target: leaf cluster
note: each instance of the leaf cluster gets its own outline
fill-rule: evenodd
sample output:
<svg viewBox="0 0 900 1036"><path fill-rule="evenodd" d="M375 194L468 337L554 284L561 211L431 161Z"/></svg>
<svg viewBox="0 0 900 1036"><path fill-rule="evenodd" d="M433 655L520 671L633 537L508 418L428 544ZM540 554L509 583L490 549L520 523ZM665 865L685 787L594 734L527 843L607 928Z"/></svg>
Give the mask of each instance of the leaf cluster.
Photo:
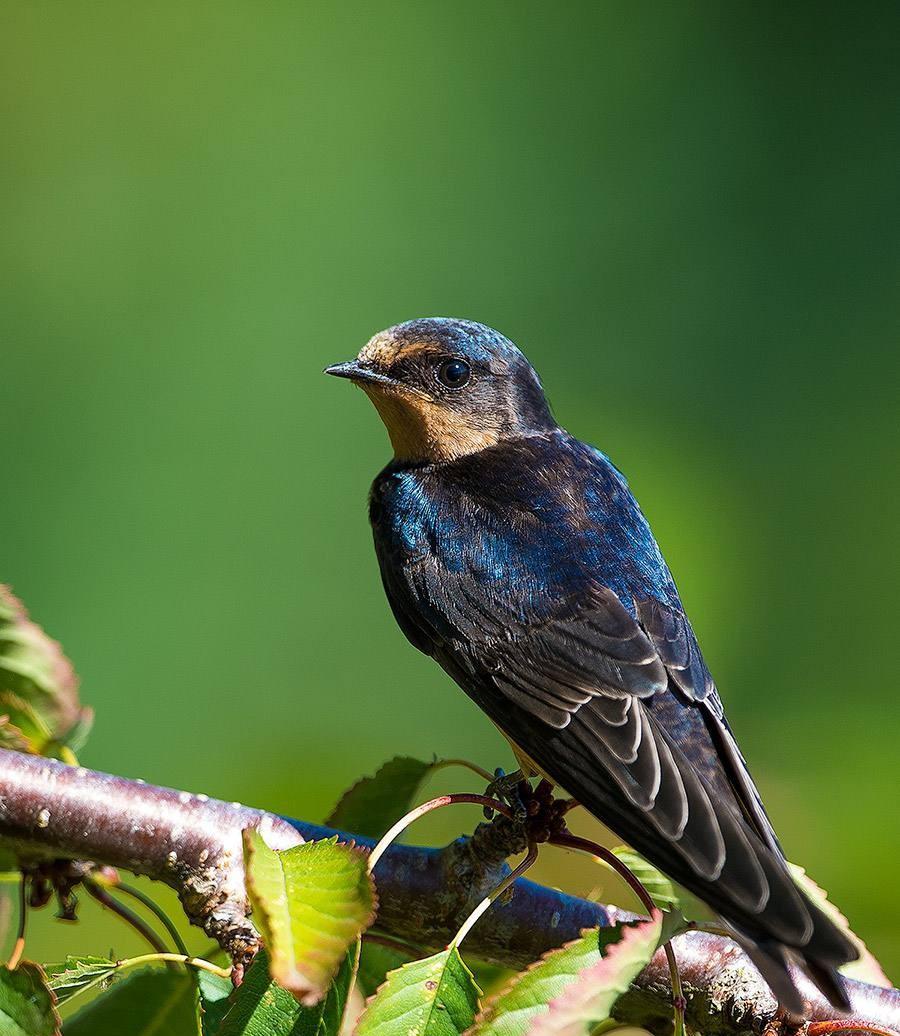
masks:
<svg viewBox="0 0 900 1036"><path fill-rule="evenodd" d="M49 756L71 762L87 737L92 721L92 709L81 706L78 693L78 680L73 667L59 645L29 618L25 608L6 586L0 584L0 748Z"/></svg>
<svg viewBox="0 0 900 1036"><path fill-rule="evenodd" d="M550 952L518 974L502 977L487 998L459 949L469 922L447 948L422 958L416 948L393 943L377 931L377 897L372 871L376 857L337 836L279 851L271 849L258 829L244 831L244 863L248 896L263 945L236 989L226 968L187 955L170 919L154 908L181 952L156 952L124 960L78 955L44 967L28 961L0 969L0 1036L350 1036L559 1036L587 1036L614 1019L616 1002L658 950L683 928L686 903L677 888L648 862L624 845L612 851L645 888L656 907L649 919L584 931L579 938ZM90 712L79 704L76 674L58 646L29 620L22 605L0 585L0 746L69 759L89 726ZM458 760L424 762L400 756L351 787L328 818L331 826L378 838L413 807L429 774ZM796 881L847 931L847 922L802 870L795 868ZM860 943L864 955L851 968L864 981L887 982L877 963Z"/></svg>
<svg viewBox="0 0 900 1036"><path fill-rule="evenodd" d="M20 1029L0 1024L0 1034L37 1036L142 1036L163 1031L172 1036L338 1036L353 1031L362 1036L519 1036L539 1031L538 1022L549 1032L586 1033L608 1017L616 999L658 948L662 934L661 914L640 925L586 931L579 940L545 956L485 998L456 941L441 952L420 958L413 947L385 946L369 930L376 913L375 887L365 852L334 837L276 852L255 828L244 832L245 869L253 917L265 943L236 990L221 969L203 960L161 953L122 961L93 956L72 957L43 970L31 964L0 974L0 1003ZM397 759L357 787L360 800L345 796L340 807L371 831L383 830L412 800L432 765Z"/></svg>

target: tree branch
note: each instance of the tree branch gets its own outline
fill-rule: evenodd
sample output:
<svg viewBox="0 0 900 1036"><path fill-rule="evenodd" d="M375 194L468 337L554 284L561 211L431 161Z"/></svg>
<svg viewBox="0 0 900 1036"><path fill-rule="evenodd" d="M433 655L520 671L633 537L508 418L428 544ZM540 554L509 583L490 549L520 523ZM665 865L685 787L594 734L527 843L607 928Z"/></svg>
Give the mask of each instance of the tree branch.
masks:
<svg viewBox="0 0 900 1036"><path fill-rule="evenodd" d="M195 794L168 789L0 749L0 836L26 868L57 860L91 860L162 881L177 891L187 915L243 965L260 944L248 912L243 872L241 831L256 826L276 850L336 833L327 828ZM380 902L376 929L430 951L446 945L468 913L507 872L506 857L521 848L515 826L501 819L480 825L471 839L461 839L442 850L397 845L388 852L376 870ZM674 942L685 989L688 1022L710 1036L766 1031L771 1036L797 1032L779 1017L772 994L741 950L727 939L693 931ZM474 957L519 969L588 927L610 925L632 915L519 879L511 899L496 902L488 919L477 923L466 943ZM617 1018L664 1034L671 1026L671 993L664 954L659 953L616 1007ZM900 1032L900 992L848 981L854 1011L846 1029L875 1026ZM799 976L812 1022L834 1019L835 1012L808 981ZM370 846L372 841L339 831L342 838Z"/></svg>

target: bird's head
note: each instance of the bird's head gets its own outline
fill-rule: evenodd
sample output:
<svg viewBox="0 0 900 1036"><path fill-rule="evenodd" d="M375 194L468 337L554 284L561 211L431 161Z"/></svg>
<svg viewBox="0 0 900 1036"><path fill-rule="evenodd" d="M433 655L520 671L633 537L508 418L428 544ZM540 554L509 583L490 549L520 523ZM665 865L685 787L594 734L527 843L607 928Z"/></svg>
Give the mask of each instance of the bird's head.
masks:
<svg viewBox="0 0 900 1036"><path fill-rule="evenodd" d="M506 439L541 433L555 427L538 375L515 345L497 331L477 322L448 318L427 318L409 321L376 334L354 360L329 367L325 373L352 380L369 394L388 431L398 461L433 462L452 460L495 445Z"/></svg>

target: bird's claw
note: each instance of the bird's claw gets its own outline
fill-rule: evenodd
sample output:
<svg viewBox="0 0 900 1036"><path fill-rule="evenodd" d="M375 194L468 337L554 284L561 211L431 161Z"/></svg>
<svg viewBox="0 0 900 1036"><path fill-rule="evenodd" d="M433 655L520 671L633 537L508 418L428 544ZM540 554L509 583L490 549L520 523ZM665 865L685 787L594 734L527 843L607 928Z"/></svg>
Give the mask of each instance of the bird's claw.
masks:
<svg viewBox="0 0 900 1036"><path fill-rule="evenodd" d="M521 769L507 775L502 768L496 768L494 777L484 793L489 797L495 798L509 805L513 812L513 819L520 824L524 824L528 817L528 802L531 796L531 786ZM487 805L484 809L485 818L489 820L493 818L494 811Z"/></svg>

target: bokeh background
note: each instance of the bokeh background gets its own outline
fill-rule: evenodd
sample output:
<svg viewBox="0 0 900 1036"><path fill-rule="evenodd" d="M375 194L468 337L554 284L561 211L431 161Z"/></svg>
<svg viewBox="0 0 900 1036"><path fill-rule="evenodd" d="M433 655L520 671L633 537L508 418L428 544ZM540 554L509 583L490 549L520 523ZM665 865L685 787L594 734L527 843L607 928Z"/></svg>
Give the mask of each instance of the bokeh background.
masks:
<svg viewBox="0 0 900 1036"><path fill-rule="evenodd" d="M384 326L416 315L457 314L494 324L520 344L541 372L560 420L606 450L630 478L672 566L736 730L789 854L825 886L896 979L900 979L896 870L898 854L898 364L900 8L893 4L650 4L498 2L309 4L295 3L6 3L0 10L0 424L3 448L0 572L75 661L98 722L81 759L95 767L319 820L345 786L395 753L465 755L489 767L511 762L501 737L439 670L405 644L383 600L364 509L368 483L389 455L386 437L363 394L319 374ZM30 954L136 949L129 935L87 906L81 928L63 927L46 911L34 922ZM542 876L577 891L606 879L565 857L546 855ZM419 840L448 838L477 820L464 809L417 831ZM471 788L469 776L444 772L441 786Z"/></svg>

